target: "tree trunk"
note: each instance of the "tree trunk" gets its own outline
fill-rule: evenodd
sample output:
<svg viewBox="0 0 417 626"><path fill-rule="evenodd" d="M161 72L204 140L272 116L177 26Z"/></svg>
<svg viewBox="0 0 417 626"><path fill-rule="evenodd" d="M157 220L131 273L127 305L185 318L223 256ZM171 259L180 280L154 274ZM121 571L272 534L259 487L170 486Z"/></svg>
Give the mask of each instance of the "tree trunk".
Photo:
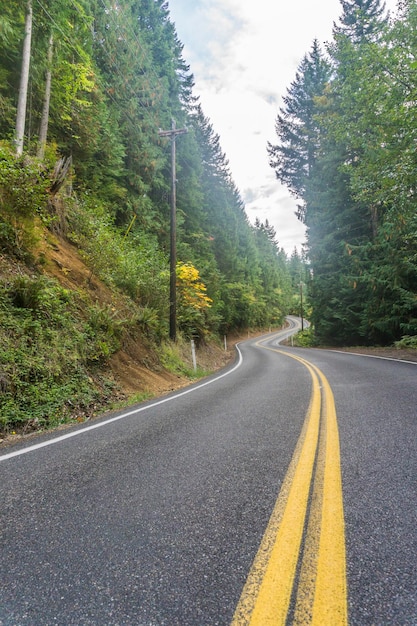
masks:
<svg viewBox="0 0 417 626"><path fill-rule="evenodd" d="M19 156L22 154L23 150L24 135L25 129L26 114L27 94L28 90L29 72L31 49L32 21L32 0L28 0L27 5L27 10L25 22L25 35L23 47L23 54L19 93L16 122L16 131L15 135L16 155Z"/></svg>
<svg viewBox="0 0 417 626"><path fill-rule="evenodd" d="M376 206L372 205L370 209L371 217L372 235L374 240L377 236L378 232L378 210Z"/></svg>
<svg viewBox="0 0 417 626"><path fill-rule="evenodd" d="M52 68L53 50L53 36L51 33L48 48L46 76L44 98L42 116L40 125L38 147L37 155L40 159L44 158L45 149L47 138L49 115L49 111L51 91Z"/></svg>

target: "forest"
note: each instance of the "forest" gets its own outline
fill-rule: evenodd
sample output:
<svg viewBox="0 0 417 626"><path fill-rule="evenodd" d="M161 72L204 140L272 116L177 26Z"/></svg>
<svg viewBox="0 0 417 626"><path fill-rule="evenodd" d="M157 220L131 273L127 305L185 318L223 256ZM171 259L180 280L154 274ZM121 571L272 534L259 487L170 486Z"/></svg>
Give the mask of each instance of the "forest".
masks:
<svg viewBox="0 0 417 626"><path fill-rule="evenodd" d="M290 259L279 246L274 228L267 222L250 224L219 139L193 90L193 76L182 55L183 46L170 19L168 2L159 0L7 0L0 15L0 381L1 427L8 429L56 424L111 397L113 382L106 377L107 362L126 342L144 342L165 367L174 348L169 346L170 297L171 173L171 139L163 133L173 127L188 131L176 137L176 262L174 269L178 341L193 339L198 346L242 329L267 329L281 325L289 312L299 312L301 281L307 282L306 265L296 250ZM65 280L70 271L64 264L59 277L51 269L51 250L58 249L69 242L89 269L89 278L75 288ZM91 286L99 279L112 294L105 303L94 297Z"/></svg>
<svg viewBox="0 0 417 626"><path fill-rule="evenodd" d="M417 347L417 150L417 8L415 0L400 0L395 16L387 14L384 4L378 0L341 0L342 11L339 23L334 24L332 40L321 46L316 40L302 59L294 80L288 89L276 119L276 138L268 143L270 163L280 181L288 186L298 203L298 217L307 227L307 252L310 273L309 292L316 341L322 344L341 345L389 345L395 342L404 346Z"/></svg>
<svg viewBox="0 0 417 626"><path fill-rule="evenodd" d="M313 41L284 97L266 149L278 180L288 187L298 203L297 216L307 227L305 251L287 256L278 241L279 235L267 221L250 224L217 133L194 92L193 77L165 0L6 0L0 16L0 429L7 431L57 425L76 415L88 415L90 406L104 406L114 395L114 380L108 377L108 360L127 344L144 344L158 366L180 368L170 333L170 289L174 275L177 342L193 340L199 347L245 329L268 329L280 326L288 313L303 314L312 321L308 340L319 345L400 345L417 346L417 222L416 203L417 79L417 6L413 0L400 0L396 14L389 16L381 0L341 0L341 16L328 43ZM75 286L67 281L70 270L52 255L68 244L88 270L85 279ZM172 189L172 128L184 131L176 137L176 264L170 268ZM109 292L103 301L93 294L99 281Z"/></svg>

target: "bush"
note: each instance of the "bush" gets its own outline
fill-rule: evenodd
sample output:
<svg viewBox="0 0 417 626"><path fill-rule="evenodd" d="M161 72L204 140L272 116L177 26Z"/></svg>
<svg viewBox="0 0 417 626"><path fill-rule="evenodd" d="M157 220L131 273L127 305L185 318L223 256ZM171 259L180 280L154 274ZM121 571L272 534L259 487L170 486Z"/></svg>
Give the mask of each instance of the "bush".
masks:
<svg viewBox="0 0 417 626"><path fill-rule="evenodd" d="M113 224L108 212L104 206L99 204L90 205L86 202L73 207L69 219L72 230L71 238L82 248L84 256L93 273L109 285L117 288L141 306L163 312L167 317L169 280L168 261L165 254L159 249L156 239L151 235L143 233L130 233L127 237Z"/></svg>
<svg viewBox="0 0 417 626"><path fill-rule="evenodd" d="M411 336L407 335L408 336L403 336L402 339L394 343L394 346L399 349L406 348L417 349L417 336L415 335Z"/></svg>
<svg viewBox="0 0 417 626"><path fill-rule="evenodd" d="M26 157L16 158L11 150L0 143L0 245L2 250L8 254L24 261L31 262L32 258L30 251L36 239L35 234L35 220L36 216L46 217L47 213L49 179L45 172L38 162L30 160Z"/></svg>
<svg viewBox="0 0 417 626"><path fill-rule="evenodd" d="M29 160L25 157L16 158L11 150L0 144L0 210L5 213L11 216L33 216L38 212L46 208L48 196L48 188L50 181L40 166L38 162Z"/></svg>
<svg viewBox="0 0 417 626"><path fill-rule="evenodd" d="M299 332L293 336L293 345L299 347L313 347L317 345L317 342L313 330L312 325L310 327L304 330Z"/></svg>

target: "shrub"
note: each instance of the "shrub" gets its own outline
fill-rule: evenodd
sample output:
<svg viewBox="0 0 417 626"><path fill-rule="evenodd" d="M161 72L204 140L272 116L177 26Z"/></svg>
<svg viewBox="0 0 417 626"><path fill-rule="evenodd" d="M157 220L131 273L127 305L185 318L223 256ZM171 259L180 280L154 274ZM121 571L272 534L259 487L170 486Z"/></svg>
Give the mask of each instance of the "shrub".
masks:
<svg viewBox="0 0 417 626"><path fill-rule="evenodd" d="M401 340L394 342L394 346L399 349L406 348L417 349L417 335L409 336L408 334L407 336L403 336Z"/></svg>
<svg viewBox="0 0 417 626"><path fill-rule="evenodd" d="M312 325L310 327L299 332L293 336L293 345L299 347L312 347L318 344L314 335L314 331Z"/></svg>
<svg viewBox="0 0 417 626"><path fill-rule="evenodd" d="M46 209L48 194L48 188L50 181L44 172L36 161L31 161L24 157L16 158L11 150L0 144L0 210L10 216L33 216L38 212Z"/></svg>
<svg viewBox="0 0 417 626"><path fill-rule="evenodd" d="M69 218L72 231L71 238L82 248L84 256L92 271L110 286L115 287L122 291L138 304L144 307L164 312L168 305L168 291L169 279L168 262L165 254L160 250L156 240L153 236L145 233L131 233L127 236L123 233L113 224L108 212L103 205L84 202L73 207Z"/></svg>

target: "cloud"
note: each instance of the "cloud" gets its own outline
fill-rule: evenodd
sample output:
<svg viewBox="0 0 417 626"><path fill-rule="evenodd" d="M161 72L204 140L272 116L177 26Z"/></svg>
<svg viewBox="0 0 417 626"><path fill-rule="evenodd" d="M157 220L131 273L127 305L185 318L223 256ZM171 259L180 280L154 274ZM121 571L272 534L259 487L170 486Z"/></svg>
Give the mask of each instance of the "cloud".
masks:
<svg viewBox="0 0 417 626"><path fill-rule="evenodd" d="M322 43L331 38L333 24L341 14L340 0L294 0L290 2L273 2L269 0L168 0L179 37L184 45L183 55L195 77L195 93L199 96L204 112L210 119L228 159L231 173L245 201L247 214L252 223L257 216L264 222L266 218L276 229L280 243L290 254L296 244L299 248L304 239L305 229L295 216L296 203L286 188L281 186L269 165L266 147L268 142L276 142L275 121L284 96L304 55L309 52L315 37ZM395 7L396 0L387 0L387 8Z"/></svg>

